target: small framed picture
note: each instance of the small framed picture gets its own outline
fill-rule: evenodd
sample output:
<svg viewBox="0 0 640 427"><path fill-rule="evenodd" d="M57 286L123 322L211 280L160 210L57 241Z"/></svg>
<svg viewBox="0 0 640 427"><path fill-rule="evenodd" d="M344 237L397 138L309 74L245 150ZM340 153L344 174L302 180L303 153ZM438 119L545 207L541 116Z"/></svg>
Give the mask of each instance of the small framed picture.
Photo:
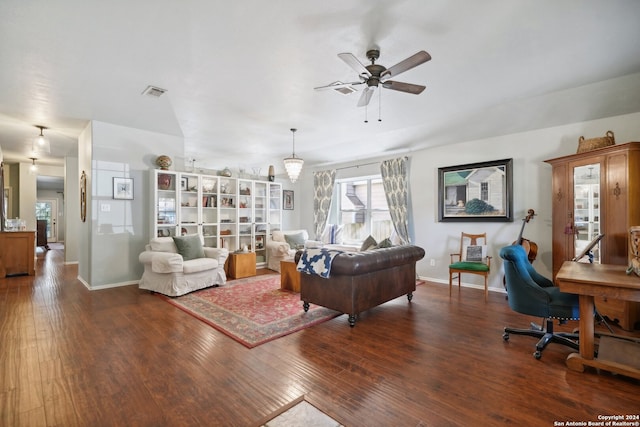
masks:
<svg viewBox="0 0 640 427"><path fill-rule="evenodd" d="M181 185L180 187L182 191L187 191L188 189L188 178L186 177L182 177L181 180Z"/></svg>
<svg viewBox="0 0 640 427"><path fill-rule="evenodd" d="M134 198L133 194L133 178L127 178L113 177L113 199L131 200Z"/></svg>
<svg viewBox="0 0 640 427"><path fill-rule="evenodd" d="M283 209L286 210L293 210L294 208L294 191L292 190L283 190Z"/></svg>

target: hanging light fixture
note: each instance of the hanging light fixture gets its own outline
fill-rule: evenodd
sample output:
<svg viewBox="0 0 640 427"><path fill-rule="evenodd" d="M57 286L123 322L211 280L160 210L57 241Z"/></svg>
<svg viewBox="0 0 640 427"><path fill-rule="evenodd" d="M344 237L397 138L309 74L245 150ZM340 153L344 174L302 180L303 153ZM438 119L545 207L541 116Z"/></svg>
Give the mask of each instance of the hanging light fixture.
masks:
<svg viewBox="0 0 640 427"><path fill-rule="evenodd" d="M36 160L39 160L35 157L29 157L31 160L31 166L29 166L29 173L32 175L38 172L38 165L36 165Z"/></svg>
<svg viewBox="0 0 640 427"><path fill-rule="evenodd" d="M32 159L32 164L29 169L29 174L31 175L36 174L37 170L38 170L35 161L38 159L34 157L30 157L31 161Z"/></svg>
<svg viewBox="0 0 640 427"><path fill-rule="evenodd" d="M295 156L295 133L298 129L292 128L291 129L293 140L293 149L291 157L284 158L284 165L291 182L295 183L299 176L301 172L304 160L300 158Z"/></svg>
<svg viewBox="0 0 640 427"><path fill-rule="evenodd" d="M50 140L43 135L43 130L48 128L40 125L36 125L34 126L40 129L40 134L34 139L32 147L32 151L35 155L35 153L50 153Z"/></svg>

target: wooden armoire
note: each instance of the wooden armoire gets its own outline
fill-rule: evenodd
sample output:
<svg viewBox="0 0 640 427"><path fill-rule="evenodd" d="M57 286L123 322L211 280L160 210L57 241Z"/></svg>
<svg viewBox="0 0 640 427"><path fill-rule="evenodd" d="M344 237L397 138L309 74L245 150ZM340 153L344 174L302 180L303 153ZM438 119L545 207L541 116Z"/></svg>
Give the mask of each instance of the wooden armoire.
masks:
<svg viewBox="0 0 640 427"><path fill-rule="evenodd" d="M593 261L607 264L628 265L628 235L630 226L640 225L640 142L629 142L545 161L552 165L552 250L554 279L564 261L573 259L588 243L599 234L604 235L597 250L593 251ZM596 298L595 303L599 313L618 323L625 331L640 327L640 303L636 302Z"/></svg>

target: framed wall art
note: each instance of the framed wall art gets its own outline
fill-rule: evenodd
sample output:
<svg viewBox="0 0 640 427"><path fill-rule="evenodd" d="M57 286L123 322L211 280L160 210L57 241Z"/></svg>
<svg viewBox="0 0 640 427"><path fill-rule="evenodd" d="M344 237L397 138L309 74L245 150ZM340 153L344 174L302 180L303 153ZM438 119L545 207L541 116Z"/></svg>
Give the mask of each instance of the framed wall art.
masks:
<svg viewBox="0 0 640 427"><path fill-rule="evenodd" d="M438 168L438 222L513 222L512 177L512 168L513 158L500 160Z"/></svg>
<svg viewBox="0 0 640 427"><path fill-rule="evenodd" d="M292 190L283 190L283 209L286 210L293 210L294 208L294 191Z"/></svg>
<svg viewBox="0 0 640 427"><path fill-rule="evenodd" d="M127 178L113 177L113 199L131 200L134 198L133 191L133 178Z"/></svg>

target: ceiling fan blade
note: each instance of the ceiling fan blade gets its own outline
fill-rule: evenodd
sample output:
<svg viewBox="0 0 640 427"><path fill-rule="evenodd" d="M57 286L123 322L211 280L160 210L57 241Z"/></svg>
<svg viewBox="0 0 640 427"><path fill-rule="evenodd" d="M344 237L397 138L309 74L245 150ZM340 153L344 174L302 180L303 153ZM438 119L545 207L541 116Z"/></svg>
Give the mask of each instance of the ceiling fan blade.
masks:
<svg viewBox="0 0 640 427"><path fill-rule="evenodd" d="M364 89L360 98L357 105L359 107L367 106L375 91L373 87L368 86Z"/></svg>
<svg viewBox="0 0 640 427"><path fill-rule="evenodd" d="M345 88L350 86L354 86L363 84L365 83L360 81L356 82L353 82L345 83L338 81L337 81L325 86L315 87L314 90L321 90L336 89Z"/></svg>
<svg viewBox="0 0 640 427"><path fill-rule="evenodd" d="M353 69L360 75L371 76L370 72L364 66L353 54L349 53L341 53L337 55L348 65Z"/></svg>
<svg viewBox="0 0 640 427"><path fill-rule="evenodd" d="M399 74L415 67L430 60L431 56L427 52L423 50L415 54L391 67L390 67L381 74L381 79L390 78L399 75Z"/></svg>
<svg viewBox="0 0 640 427"><path fill-rule="evenodd" d="M394 81L389 80L381 84L384 88L404 92L414 94L419 94L423 92L426 86Z"/></svg>

